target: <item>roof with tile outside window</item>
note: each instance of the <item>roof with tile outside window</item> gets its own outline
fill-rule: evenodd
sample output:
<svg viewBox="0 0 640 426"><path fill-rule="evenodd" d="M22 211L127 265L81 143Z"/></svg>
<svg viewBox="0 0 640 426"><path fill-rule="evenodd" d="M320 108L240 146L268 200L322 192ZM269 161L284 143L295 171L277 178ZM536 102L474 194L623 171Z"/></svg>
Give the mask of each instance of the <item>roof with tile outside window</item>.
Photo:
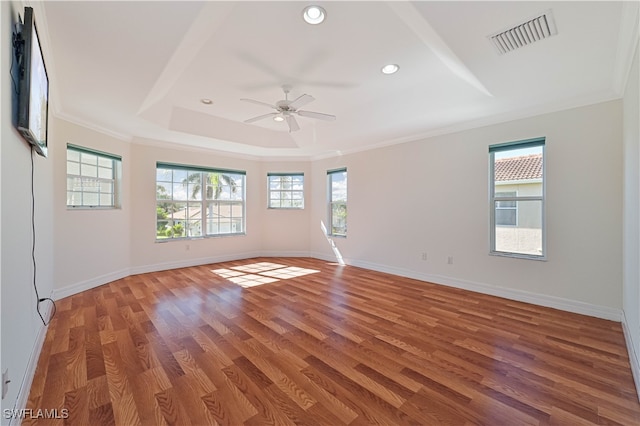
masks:
<svg viewBox="0 0 640 426"><path fill-rule="evenodd" d="M504 158L495 160L495 181L508 181L521 180L542 179L542 154L532 154L532 155Z"/></svg>

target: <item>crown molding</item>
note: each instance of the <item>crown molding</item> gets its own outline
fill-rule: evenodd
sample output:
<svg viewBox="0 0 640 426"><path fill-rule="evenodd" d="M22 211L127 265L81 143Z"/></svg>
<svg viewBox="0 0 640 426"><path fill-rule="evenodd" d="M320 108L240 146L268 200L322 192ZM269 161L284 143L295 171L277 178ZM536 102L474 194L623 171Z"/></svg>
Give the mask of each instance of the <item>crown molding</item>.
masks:
<svg viewBox="0 0 640 426"><path fill-rule="evenodd" d="M640 16L640 2L636 1L623 1L621 11L621 23L618 38L618 44L614 66L613 85L614 91L620 96L622 96L626 87L634 57L634 53L640 40L639 26Z"/></svg>

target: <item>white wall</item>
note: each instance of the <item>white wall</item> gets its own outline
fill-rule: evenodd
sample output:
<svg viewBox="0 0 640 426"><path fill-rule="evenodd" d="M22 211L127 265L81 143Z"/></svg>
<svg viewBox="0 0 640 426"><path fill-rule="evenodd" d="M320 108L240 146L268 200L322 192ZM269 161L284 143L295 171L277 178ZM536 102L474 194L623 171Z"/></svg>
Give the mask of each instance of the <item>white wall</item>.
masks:
<svg viewBox="0 0 640 426"><path fill-rule="evenodd" d="M55 156L53 163L54 202L54 239L57 243L54 253L54 274L56 286L56 297L62 297L128 275L130 264L130 186L126 184L122 185L121 198L121 208L104 210L88 209L66 209L66 147L67 143L122 156L122 178L125 183L131 180L130 144L98 132L58 119L53 118L50 125L50 133L56 142L51 148Z"/></svg>
<svg viewBox="0 0 640 426"><path fill-rule="evenodd" d="M303 161L281 162L262 162L251 158L237 157L199 149L186 149L170 147L159 147L157 141L135 140L130 144L62 120L54 120L53 133L59 135L63 142L56 147L57 157L54 176L56 205L55 210L55 239L58 243L55 252L56 297L61 298L131 274L262 255L281 255L304 256L309 254L309 238L308 225L311 206L308 200L304 210L267 210L266 172L305 172L306 188L311 186L310 163ZM243 170L247 171L246 236L236 236L155 242L155 187L156 165L157 161L217 168ZM122 180L122 208L115 210L68 210L65 205L66 177L66 142L122 156L123 173Z"/></svg>
<svg viewBox="0 0 640 426"><path fill-rule="evenodd" d="M311 227L311 252L320 257L329 258L333 255L330 245L320 231L320 221L326 221L326 170L343 166L348 167L348 237L333 239L347 263L538 302L571 310L581 309L599 316L619 318L622 298L622 230L620 224L622 213L622 169L621 101L614 101L539 116L331 159L314 162ZM488 145L546 136L547 162L547 262L489 256ZM420 260L423 252L427 252L427 261ZM446 264L449 256L453 257L453 265Z"/></svg>
<svg viewBox="0 0 640 426"><path fill-rule="evenodd" d="M623 102L624 188L624 214L623 227L624 231L623 284L623 308L625 320L625 330L628 341L630 358L637 386L640 394L640 108L639 104L640 92L639 48L636 44L635 56L628 80Z"/></svg>
<svg viewBox="0 0 640 426"><path fill-rule="evenodd" d="M311 166L310 162L297 161L293 162L285 162L267 161L262 163L259 177L260 183L261 198L259 207L262 212L260 225L262 241L262 250L264 254L277 256L284 255L308 255L310 242L309 223L312 206L311 194L312 180ZM305 209L301 210L293 209L268 209L267 173L297 172L304 172Z"/></svg>
<svg viewBox="0 0 640 426"><path fill-rule="evenodd" d="M261 176L261 166L259 161L198 150L180 149L153 146L142 141L134 141L130 148L131 178L128 184L131 185L130 243L131 247L130 265L132 272L136 273L238 258L255 256L259 254L262 243L262 215L265 207L262 201L263 186ZM156 165L157 161L197 166L238 170L246 170L246 226L247 232L245 236L236 236L156 242Z"/></svg>
<svg viewBox="0 0 640 426"><path fill-rule="evenodd" d="M2 319L1 332L0 368L3 372L8 368L11 381L7 395L1 404L2 410L14 408L23 379L32 380L27 373L35 366L44 334L44 327L36 311L36 298L33 286L33 270L31 256L31 150L12 125L12 107L13 89L9 71L13 55L11 44L11 31L19 13L23 10L20 2L0 2L0 53L1 119L0 192L2 200L0 208L2 236L1 243L0 291ZM41 298L50 296L53 288L53 185L51 178L56 156L55 150L46 159L36 155L34 159L36 255L37 267L37 283ZM53 147L60 142L54 138L50 138L49 142ZM29 382L20 396L27 397ZM2 425L8 421L2 415ZM43 303L42 309L46 314L47 308Z"/></svg>

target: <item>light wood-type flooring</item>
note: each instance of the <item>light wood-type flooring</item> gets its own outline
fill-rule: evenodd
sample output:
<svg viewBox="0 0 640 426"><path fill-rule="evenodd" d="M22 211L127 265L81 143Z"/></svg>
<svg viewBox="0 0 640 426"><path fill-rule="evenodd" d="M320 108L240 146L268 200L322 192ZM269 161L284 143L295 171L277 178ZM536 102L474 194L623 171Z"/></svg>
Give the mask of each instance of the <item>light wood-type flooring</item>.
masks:
<svg viewBox="0 0 640 426"><path fill-rule="evenodd" d="M314 259L300 258L258 258L131 276L59 301L57 313L48 330L28 400L28 409L54 410L69 417L56 420L25 420L22 424L123 425L359 425L366 424L471 425L580 424L640 425L640 405L635 391L621 325L613 322Z"/></svg>

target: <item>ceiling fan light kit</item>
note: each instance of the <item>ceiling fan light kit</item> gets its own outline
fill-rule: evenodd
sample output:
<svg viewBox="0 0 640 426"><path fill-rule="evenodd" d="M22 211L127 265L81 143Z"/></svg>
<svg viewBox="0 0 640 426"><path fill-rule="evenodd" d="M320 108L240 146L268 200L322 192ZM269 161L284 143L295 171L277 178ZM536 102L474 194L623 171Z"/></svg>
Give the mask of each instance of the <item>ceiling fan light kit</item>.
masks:
<svg viewBox="0 0 640 426"><path fill-rule="evenodd" d="M268 113L245 120L244 123L252 123L270 117L279 122L286 121L290 132L294 132L300 129L294 115L327 121L332 121L336 119L334 115L310 111L299 110L298 108L307 104L315 100L311 95L305 94L301 95L292 101L288 100L288 95L292 87L287 85L281 87L285 94L285 99L277 101L274 105L264 102L256 100L244 98L240 101L250 102L259 105L268 107L276 110L277 112Z"/></svg>

